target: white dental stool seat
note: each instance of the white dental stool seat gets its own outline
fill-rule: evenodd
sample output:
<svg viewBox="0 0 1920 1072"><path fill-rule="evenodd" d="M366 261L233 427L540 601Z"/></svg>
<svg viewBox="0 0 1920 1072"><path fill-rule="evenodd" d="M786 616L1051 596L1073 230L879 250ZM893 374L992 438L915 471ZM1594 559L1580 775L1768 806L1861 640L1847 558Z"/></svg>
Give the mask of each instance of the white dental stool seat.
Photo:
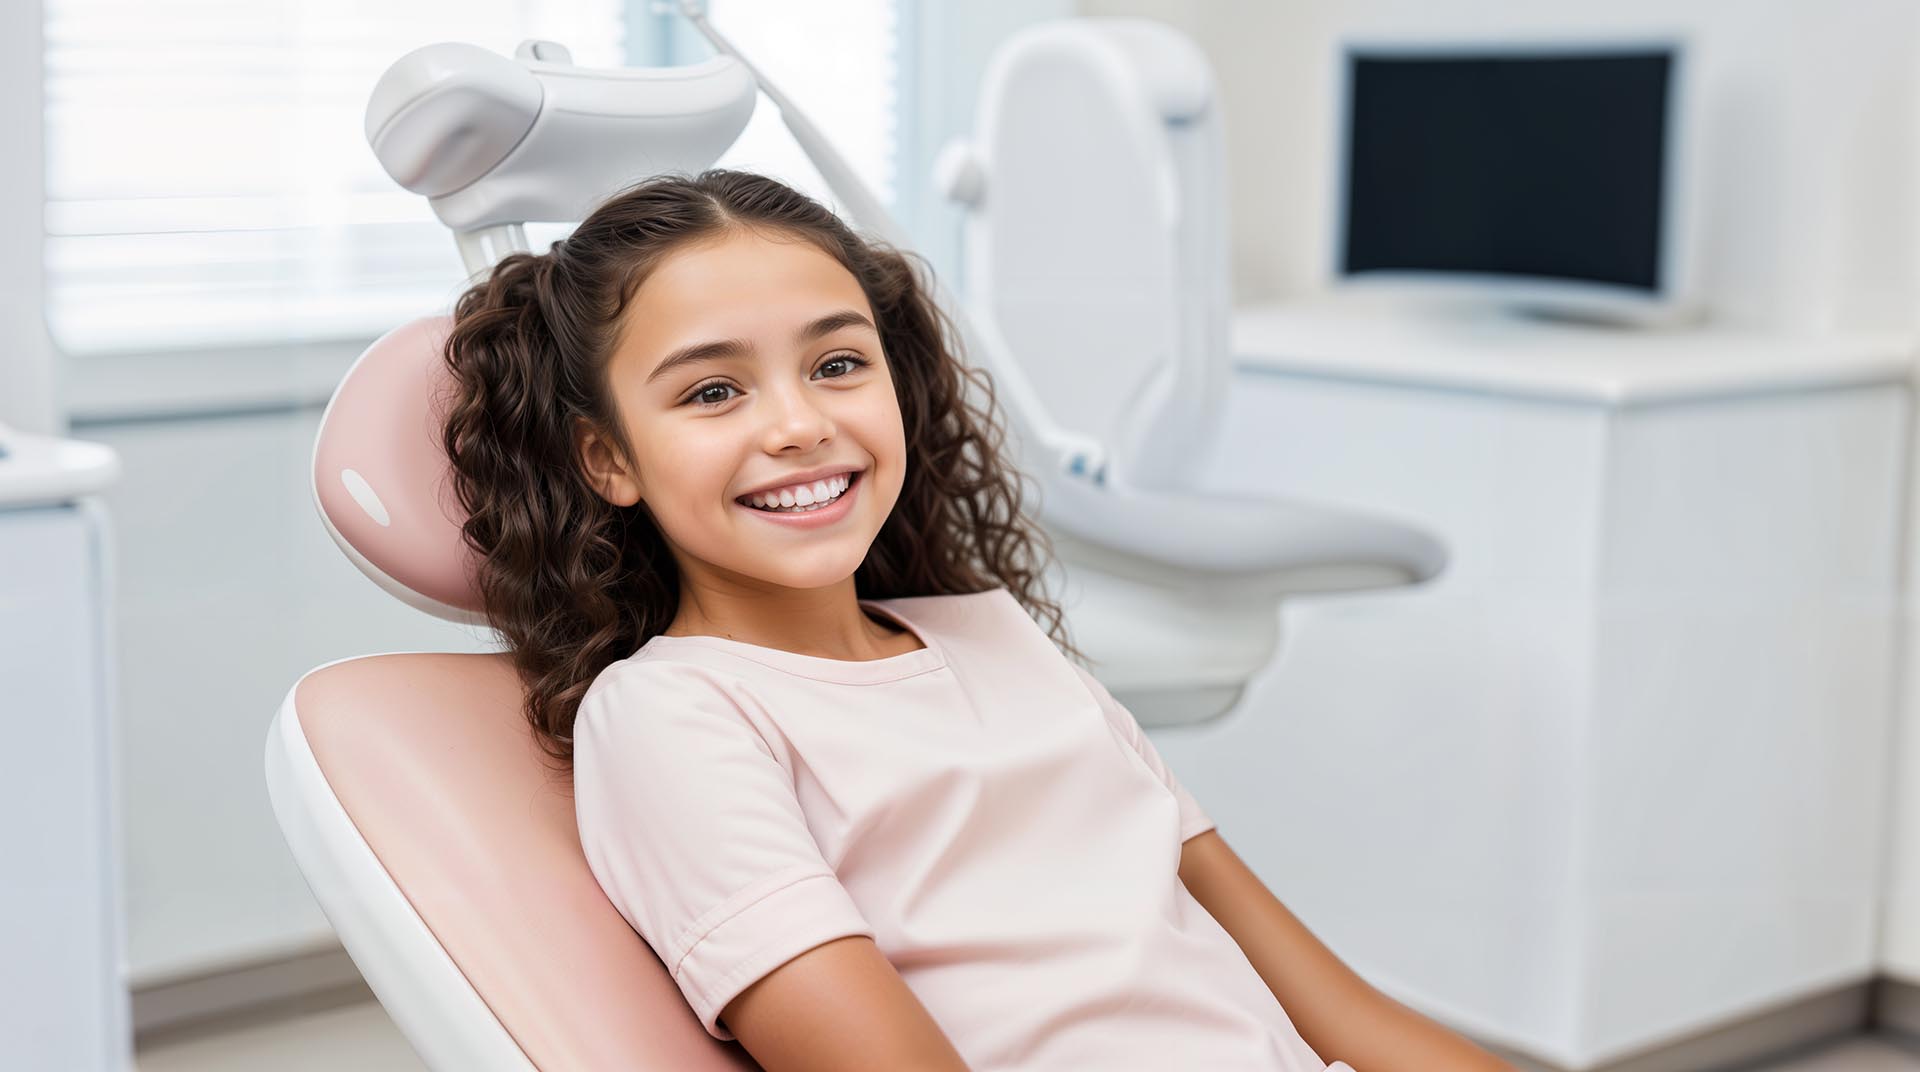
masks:
<svg viewBox="0 0 1920 1072"><path fill-rule="evenodd" d="M937 165L939 185L964 208L964 296L970 317L1014 356L1052 424L1098 451L1111 480L1146 488L1180 488L1223 413L1230 384L1228 243L1219 106L1208 64L1194 43L1163 24L1140 18L1078 18L1037 24L1014 35L993 53L979 98L977 137L948 143Z"/></svg>
<svg viewBox="0 0 1920 1072"><path fill-rule="evenodd" d="M1023 28L995 50L983 80L975 134L943 149L936 176L946 196L964 208L965 313L988 351L1004 356L1014 401L1069 460L1064 475L1038 460L1028 466L1043 477L1040 511L1061 560L1050 580L1100 678L1145 726L1203 723L1234 708L1250 676L1272 663L1279 646L1277 605L1284 595L1403 586L1429 580L1443 569L1447 552L1437 540L1406 521L1265 496L1194 492L1206 482L1196 468L1222 423L1234 373L1229 343L1231 287L1221 106L1209 66L1197 45L1163 23L1131 17L1087 17L1044 22Z"/></svg>

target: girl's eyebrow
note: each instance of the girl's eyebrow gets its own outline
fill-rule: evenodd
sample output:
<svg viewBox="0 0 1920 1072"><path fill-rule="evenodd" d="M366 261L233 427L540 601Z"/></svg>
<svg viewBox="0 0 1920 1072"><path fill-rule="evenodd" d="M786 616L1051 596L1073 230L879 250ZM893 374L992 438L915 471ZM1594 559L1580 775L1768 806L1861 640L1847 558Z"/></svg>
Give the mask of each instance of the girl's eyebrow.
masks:
<svg viewBox="0 0 1920 1072"><path fill-rule="evenodd" d="M680 366L742 355L753 348L742 339L725 339L693 344L675 350L650 373L646 382L650 384ZM877 329L866 316L852 309L844 309L823 316L802 327L795 335L795 345L802 345L844 328L862 326L877 333Z"/></svg>

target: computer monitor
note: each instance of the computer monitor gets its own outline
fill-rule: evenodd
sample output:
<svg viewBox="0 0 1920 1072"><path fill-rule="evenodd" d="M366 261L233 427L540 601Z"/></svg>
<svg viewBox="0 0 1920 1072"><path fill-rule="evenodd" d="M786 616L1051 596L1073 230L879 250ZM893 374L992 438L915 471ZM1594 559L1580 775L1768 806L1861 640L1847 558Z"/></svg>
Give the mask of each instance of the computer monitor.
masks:
<svg viewBox="0 0 1920 1072"><path fill-rule="evenodd" d="M1610 42L1344 40L1341 53L1333 274L1341 284L1487 296L1503 305L1535 313L1650 324L1689 320L1697 311L1692 287L1684 46L1677 36Z"/></svg>

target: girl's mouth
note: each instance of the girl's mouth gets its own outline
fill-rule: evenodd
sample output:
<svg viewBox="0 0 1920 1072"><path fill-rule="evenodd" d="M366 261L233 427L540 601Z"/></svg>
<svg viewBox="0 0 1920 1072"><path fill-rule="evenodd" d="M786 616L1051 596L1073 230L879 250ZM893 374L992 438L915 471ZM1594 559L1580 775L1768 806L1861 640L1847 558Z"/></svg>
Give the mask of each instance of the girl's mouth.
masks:
<svg viewBox="0 0 1920 1072"><path fill-rule="evenodd" d="M816 528L831 524L850 513L851 503L860 490L866 470L858 470L848 474L848 487L828 503L777 510L752 506L735 500L737 506L773 523L792 528Z"/></svg>

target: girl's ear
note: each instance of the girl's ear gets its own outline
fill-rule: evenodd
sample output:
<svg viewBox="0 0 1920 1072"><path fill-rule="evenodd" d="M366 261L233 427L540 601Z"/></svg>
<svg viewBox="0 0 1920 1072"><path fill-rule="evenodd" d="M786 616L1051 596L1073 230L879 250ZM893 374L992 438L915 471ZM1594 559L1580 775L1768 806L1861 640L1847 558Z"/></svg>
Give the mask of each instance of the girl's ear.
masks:
<svg viewBox="0 0 1920 1072"><path fill-rule="evenodd" d="M622 507L631 507L641 499L641 490L637 475L631 472L622 454L612 441L589 423L583 420L576 425L575 441L577 454L583 471L596 492L609 503Z"/></svg>

